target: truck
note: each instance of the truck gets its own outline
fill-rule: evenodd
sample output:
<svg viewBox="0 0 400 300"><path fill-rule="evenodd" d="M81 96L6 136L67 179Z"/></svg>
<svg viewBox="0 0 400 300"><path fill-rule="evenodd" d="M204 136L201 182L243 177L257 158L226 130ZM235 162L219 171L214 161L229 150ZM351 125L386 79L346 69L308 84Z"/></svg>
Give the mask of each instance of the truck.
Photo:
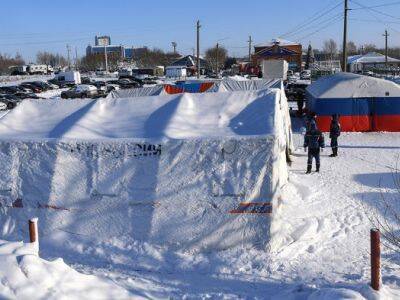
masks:
<svg viewBox="0 0 400 300"><path fill-rule="evenodd" d="M264 60L262 63L262 70L263 78L266 79L281 79L286 81L287 79L288 66L288 62L284 60Z"/></svg>
<svg viewBox="0 0 400 300"><path fill-rule="evenodd" d="M178 78L179 77L186 77L187 75L187 71L186 66L169 66L167 67L166 68L166 77Z"/></svg>
<svg viewBox="0 0 400 300"><path fill-rule="evenodd" d="M26 66L26 68L27 72L31 75L38 74L44 75L45 74L49 74L53 72L53 68L49 65L44 65L30 64Z"/></svg>
<svg viewBox="0 0 400 300"><path fill-rule="evenodd" d="M79 71L65 71L63 72L59 72L59 73L55 75L55 78L58 82L68 84L81 84L81 76Z"/></svg>

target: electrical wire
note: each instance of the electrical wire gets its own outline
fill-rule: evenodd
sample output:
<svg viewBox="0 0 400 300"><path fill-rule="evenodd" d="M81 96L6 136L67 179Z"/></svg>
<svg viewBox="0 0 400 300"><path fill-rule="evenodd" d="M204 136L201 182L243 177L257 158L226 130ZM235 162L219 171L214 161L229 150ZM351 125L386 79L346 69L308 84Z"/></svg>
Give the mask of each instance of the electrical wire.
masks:
<svg viewBox="0 0 400 300"><path fill-rule="evenodd" d="M305 27L309 26L312 23L327 15L333 11L342 4L342 1L334 6L332 8L331 5L327 6L328 8L323 9L322 12L320 11L317 12L309 18L299 24L291 30L279 36L284 38L285 37L291 35L300 31Z"/></svg>
<svg viewBox="0 0 400 300"><path fill-rule="evenodd" d="M307 31L311 30L315 30L315 28L322 27L323 27L328 24L334 20L337 20L338 18L342 18L343 14L341 13L337 13L339 14L336 14L330 18L322 21L316 24L313 24L307 27L299 33L290 36L292 36L296 37L300 36L300 34L304 35Z"/></svg>
<svg viewBox="0 0 400 300"><path fill-rule="evenodd" d="M355 8L355 9L353 8L352 10L370 9L384 7L392 6L396 5L400 5L400 1L396 1L398 2L395 2L384 4L372 6L366 7Z"/></svg>
<svg viewBox="0 0 400 300"><path fill-rule="evenodd" d="M333 20L324 26L325 27L320 28L317 30L298 39L298 41L301 41L314 35L336 23L341 20L343 20L343 16L338 16Z"/></svg>
<svg viewBox="0 0 400 300"><path fill-rule="evenodd" d="M370 15L378 22L384 25L388 28L397 33L400 33L400 31L396 29L391 26L386 22L382 20L374 14L375 13L373 12L382 14L387 15L387 14L381 12L371 8L369 8L366 6L362 4L361 4L354 0L350 0L350 1L363 8L366 8L369 12ZM400 18L388 15L391 17L400 20Z"/></svg>
<svg viewBox="0 0 400 300"><path fill-rule="evenodd" d="M385 16L399 20L400 20L400 17L394 16L383 12L375 9L371 7L368 7L354 0L349 0L352 2L356 4L362 8Z"/></svg>

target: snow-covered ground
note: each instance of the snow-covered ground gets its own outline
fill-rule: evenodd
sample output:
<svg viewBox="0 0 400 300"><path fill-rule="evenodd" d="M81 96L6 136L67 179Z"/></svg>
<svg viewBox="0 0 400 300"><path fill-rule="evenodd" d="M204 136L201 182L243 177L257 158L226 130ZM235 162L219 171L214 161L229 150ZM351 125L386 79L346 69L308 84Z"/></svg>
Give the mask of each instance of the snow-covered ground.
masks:
<svg viewBox="0 0 400 300"><path fill-rule="evenodd" d="M51 261L47 261L37 256L37 251L34 244L25 244L21 242L7 242L0 239L0 299L80 299L84 298L89 299L125 299L129 297L127 291L118 286L108 279L82 274L75 271L65 264L61 258Z"/></svg>
<svg viewBox="0 0 400 300"><path fill-rule="evenodd" d="M382 257L382 274L384 287L380 294L374 293L369 287L369 230L371 226L368 216L381 198L381 192L390 197L396 194L392 176L397 161L400 148L400 133L345 133L340 139L341 148L339 158L329 158L329 148L323 153L321 174L305 175L306 156L302 148L302 135L296 132L295 140L298 147L290 174L290 182L282 191L282 201L278 210L274 212L273 228L274 236L270 244L270 249L237 248L216 252L193 252L178 251L116 236L102 242L96 242L89 237L62 232L41 238L41 257L50 261L59 257L77 271L110 279L128 292L130 298L220 299L400 299L400 258L384 247ZM11 278L7 272L2 272L0 280L0 295L5 282ZM52 286L53 294L58 296L65 283ZM45 269L46 263L35 261L32 268ZM19 260L14 258L16 264L21 268L32 263ZM66 297L77 295L67 290ZM46 288L39 285L39 290Z"/></svg>
<svg viewBox="0 0 400 300"><path fill-rule="evenodd" d="M46 81L55 77L52 75L23 75L21 76L0 76L0 86L17 85L18 85L24 82L31 81Z"/></svg>

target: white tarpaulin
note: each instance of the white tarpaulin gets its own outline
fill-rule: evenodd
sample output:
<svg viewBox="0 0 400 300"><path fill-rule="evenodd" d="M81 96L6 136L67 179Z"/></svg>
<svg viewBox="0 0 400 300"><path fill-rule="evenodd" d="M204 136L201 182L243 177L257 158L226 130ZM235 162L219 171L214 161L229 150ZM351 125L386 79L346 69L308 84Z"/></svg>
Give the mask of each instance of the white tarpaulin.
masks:
<svg viewBox="0 0 400 300"><path fill-rule="evenodd" d="M280 100L280 89L228 93L184 94L153 97L137 97L134 102L127 99L76 100L26 100L0 121L0 180L2 208L0 222L12 219L17 228L24 227L27 219L33 216L40 217L43 234L58 230L103 239L116 235L186 249L220 249L245 244L262 247L268 240L270 219L263 214L231 213L239 211L243 202L255 204L273 204L281 186L287 179L285 150L287 146Z"/></svg>

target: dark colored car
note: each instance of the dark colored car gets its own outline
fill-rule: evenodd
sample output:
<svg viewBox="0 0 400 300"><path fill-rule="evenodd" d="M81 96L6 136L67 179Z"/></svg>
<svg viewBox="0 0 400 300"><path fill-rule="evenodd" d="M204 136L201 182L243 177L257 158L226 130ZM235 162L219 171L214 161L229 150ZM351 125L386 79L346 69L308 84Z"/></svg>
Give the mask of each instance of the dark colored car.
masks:
<svg viewBox="0 0 400 300"><path fill-rule="evenodd" d="M36 86L37 86L43 90L44 91L50 90L54 88L45 82L41 81L35 81L31 83Z"/></svg>
<svg viewBox="0 0 400 300"><path fill-rule="evenodd" d="M20 99L39 99L41 98L37 96L37 95L33 93L18 92L14 94L12 94Z"/></svg>
<svg viewBox="0 0 400 300"><path fill-rule="evenodd" d="M89 77L81 77L81 83L84 84L91 84L91 81Z"/></svg>
<svg viewBox="0 0 400 300"><path fill-rule="evenodd" d="M38 86L31 83L25 82L26 83L21 83L20 86L31 90L31 91L35 93L39 93L43 92L43 89L39 87Z"/></svg>
<svg viewBox="0 0 400 300"><path fill-rule="evenodd" d="M12 94L22 91L16 86L2 86L4 87L0 87L0 92L6 94Z"/></svg>
<svg viewBox="0 0 400 300"><path fill-rule="evenodd" d="M136 88L141 87L141 86L142 85L137 82L127 78L122 78L124 79L119 79L117 83L121 88L122 89Z"/></svg>
<svg viewBox="0 0 400 300"><path fill-rule="evenodd" d="M0 102L5 103L8 110L9 109L13 109L20 101L21 103L21 99L13 95L5 94L0 94Z"/></svg>

